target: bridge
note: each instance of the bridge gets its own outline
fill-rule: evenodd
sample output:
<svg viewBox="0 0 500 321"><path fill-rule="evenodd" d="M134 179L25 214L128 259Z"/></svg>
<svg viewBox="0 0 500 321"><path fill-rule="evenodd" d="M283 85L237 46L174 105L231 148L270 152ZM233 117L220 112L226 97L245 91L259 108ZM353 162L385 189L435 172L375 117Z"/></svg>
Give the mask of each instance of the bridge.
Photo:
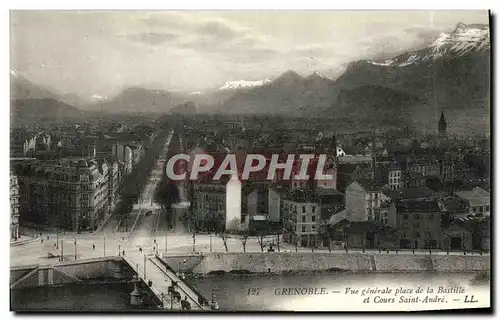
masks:
<svg viewBox="0 0 500 321"><path fill-rule="evenodd" d="M156 254L155 255L138 253L134 255L127 255L123 257L124 261L135 271L137 276L147 285L162 304L163 309L168 310L182 310L182 302L189 303L190 311L198 311L211 310L209 303L201 294L187 284Z"/></svg>
<svg viewBox="0 0 500 321"><path fill-rule="evenodd" d="M184 310L188 306L190 311L197 311L212 310L208 301L194 289L184 282L158 255L137 253L128 255L112 256L63 262L59 262L55 264L42 264L11 267L10 276L10 289L17 289L50 286L58 286L64 284L84 283L91 280L104 278L111 281L135 281L137 291L130 293L132 304L141 305L142 299L138 285L142 281L142 288L146 288L161 302L160 307L165 310ZM138 297L133 297L138 294Z"/></svg>
<svg viewBox="0 0 500 321"><path fill-rule="evenodd" d="M165 214L154 200L155 189L162 176L165 158L175 131L171 130L163 147L163 151L149 175L149 180L132 210L131 230L122 231L123 220L114 220L105 230L94 233L73 235L45 234L39 243L34 243L12 251L11 256L15 253L13 263L21 266L11 267L11 289L42 286L51 286L68 283L80 283L95 278L99 279L127 281L133 280L136 290L131 295L131 303L140 305L142 301L140 287L145 287L155 296L165 310L190 310L199 311L211 309L206 299L180 277L158 256L159 246L156 242L156 235L164 230L166 236L167 228L160 223L166 224L160 217Z"/></svg>

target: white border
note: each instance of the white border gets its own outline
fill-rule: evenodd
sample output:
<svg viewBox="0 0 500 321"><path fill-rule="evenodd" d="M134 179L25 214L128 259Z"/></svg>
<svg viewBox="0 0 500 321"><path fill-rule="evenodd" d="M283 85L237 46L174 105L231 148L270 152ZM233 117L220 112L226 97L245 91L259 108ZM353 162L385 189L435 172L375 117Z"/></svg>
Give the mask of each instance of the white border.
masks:
<svg viewBox="0 0 500 321"><path fill-rule="evenodd" d="M283 1L257 0L242 2L217 0L207 1L187 1L165 2L144 0L138 1L104 1L100 0L74 1L56 1L42 4L38 1L3 1L1 14L2 22L1 27L2 50L1 50L3 61L1 73L2 86L0 88L3 117L0 117L2 134L0 136L2 149L0 156L1 172L1 199L3 226L5 232L3 233L4 241L0 244L5 249L1 253L9 254L9 237L8 228L9 222L8 175L9 117L8 113L9 107L8 99L9 85L8 71L9 65L9 45L7 39L9 39L9 9L81 9L85 10L98 9L118 9L123 10L144 9L167 9L171 10L200 9L206 10L227 9L249 9L253 10L264 9L274 9L291 10L295 9L310 10L319 10L376 9L380 10L387 9L397 10L410 9L441 9L445 10L458 9L479 10L492 9L494 14L499 12L500 1L448 1L422 0L413 2L380 0L376 1L355 1L335 2L314 0L302 1ZM2 275L0 287L3 291L2 300L2 320L14 318L13 314L9 312L8 276L9 272L8 260L4 259ZM179 318L179 316L169 315L157 315L153 318ZM343 318L349 316L341 315L322 315L328 318ZM250 315L231 315L230 318L250 318ZM500 140L495 139L495 151L500 149ZM264 316L260 314L258 317L264 319L273 318L277 315ZM498 44L498 32L494 32L494 43ZM498 231L498 219L495 217L495 231ZM31 316L32 319L37 320L45 316ZM286 315L295 318L303 318L307 316ZM131 318L139 319L139 315L130 315ZM65 316L66 318L73 319L78 316ZM495 82L496 86L493 90L497 91L499 84ZM496 215L496 203L492 214ZM95 318L98 316L94 315L89 318ZM215 316L202 316L212 318ZM494 199L497 200L497 192ZM387 317L379 315L375 317ZM366 316L355 316L359 318ZM498 163L494 163L495 168ZM498 246L498 236L496 240Z"/></svg>

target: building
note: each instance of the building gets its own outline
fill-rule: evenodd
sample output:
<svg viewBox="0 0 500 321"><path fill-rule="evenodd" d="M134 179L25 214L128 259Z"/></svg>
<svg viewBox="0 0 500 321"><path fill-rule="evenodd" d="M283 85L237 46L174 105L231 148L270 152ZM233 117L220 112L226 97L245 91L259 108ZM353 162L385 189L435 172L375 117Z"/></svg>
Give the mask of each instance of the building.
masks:
<svg viewBox="0 0 500 321"><path fill-rule="evenodd" d="M402 188L403 187L402 176L402 170L400 166L396 163L392 163L391 162L387 168L388 181L388 185L391 190L398 190Z"/></svg>
<svg viewBox="0 0 500 321"><path fill-rule="evenodd" d="M432 198L428 199L409 199L401 200L396 202L397 226L399 237L399 247L408 249L429 248L433 249L440 248L441 232L441 210L436 199Z"/></svg>
<svg viewBox="0 0 500 321"><path fill-rule="evenodd" d="M230 230L239 229L242 221L242 184L240 180L237 176L232 176L234 177L230 178L225 187L226 201L225 216L225 229Z"/></svg>
<svg viewBox="0 0 500 321"><path fill-rule="evenodd" d="M442 214L448 214L451 218L456 219L465 218L469 213L469 203L457 196L452 194L445 194L440 196L438 199L438 205L441 210Z"/></svg>
<svg viewBox="0 0 500 321"><path fill-rule="evenodd" d="M473 240L474 232L464 219L457 219L452 221L450 225L447 228L443 229L443 233L441 235L441 248L445 250L452 251L456 251L469 250L473 248Z"/></svg>
<svg viewBox="0 0 500 321"><path fill-rule="evenodd" d="M14 171L18 178L19 184L19 215L29 222L38 226L55 226L67 230L72 230L77 232L85 230L95 230L108 211L108 186L107 173L108 169L106 164L99 165L93 161L85 159L64 159L52 162L28 161L14 165Z"/></svg>
<svg viewBox="0 0 500 321"><path fill-rule="evenodd" d="M192 182L190 186L190 197L192 204L192 213L193 223L197 230L204 231L223 231L227 229L233 229L237 226L240 226L244 219L242 212L244 212L245 202L243 202L242 184L239 178L230 178L227 176L223 176L218 180L213 180L208 177L202 178L195 182Z"/></svg>
<svg viewBox="0 0 500 321"><path fill-rule="evenodd" d="M283 222L283 200L289 190L288 186L283 186L277 184L269 186L268 191L268 211L269 219L274 222Z"/></svg>
<svg viewBox="0 0 500 321"><path fill-rule="evenodd" d="M490 193L479 187L475 187L471 190L467 191L457 191L454 193L464 200L468 201L469 205L469 214L476 216L490 216L490 203L491 199L490 197Z"/></svg>
<svg viewBox="0 0 500 321"><path fill-rule="evenodd" d="M109 212L113 211L115 207L118 200L118 192L122 179L122 175L118 161L109 159L106 163L108 171L107 170L108 190L107 194L108 200L108 207Z"/></svg>
<svg viewBox="0 0 500 321"><path fill-rule="evenodd" d="M112 157L117 159L122 165L123 167L123 171L124 175L128 175L132 170L134 163L134 158L132 148L122 143L117 143L112 146Z"/></svg>
<svg viewBox="0 0 500 321"><path fill-rule="evenodd" d="M426 177L424 176L420 173L412 171L404 171L402 174L402 184L403 188L424 188L426 184Z"/></svg>
<svg viewBox="0 0 500 321"><path fill-rule="evenodd" d="M197 230L204 231L208 231L223 230L222 226L225 226L226 217L225 213L226 205L226 185L221 182L196 182L192 184L192 213L194 222L193 223Z"/></svg>
<svg viewBox="0 0 500 321"><path fill-rule="evenodd" d="M25 157L29 150L34 151L36 147L37 135L33 133L27 131L23 129L16 128L11 130L10 137L10 153L11 157Z"/></svg>
<svg viewBox="0 0 500 321"><path fill-rule="evenodd" d="M296 244L306 247L315 247L320 244L319 229L321 222L319 201L316 194L310 189L303 190L292 190L283 197L283 226L285 230L284 237L285 242Z"/></svg>
<svg viewBox="0 0 500 321"><path fill-rule="evenodd" d="M16 176L11 171L10 176L10 235L11 239L17 240L20 236L19 229L19 189L18 180Z"/></svg>
<svg viewBox="0 0 500 321"><path fill-rule="evenodd" d="M364 221L374 219L376 215L380 214L380 210L382 201L387 200L386 196L382 193L382 189L372 179L364 179L362 180L354 181L346 188L345 197L346 201L347 217L350 221Z"/></svg>
<svg viewBox="0 0 500 321"><path fill-rule="evenodd" d="M406 168L408 171L420 174L423 177L435 176L436 177L441 177L440 164L439 160L433 156L427 155L415 155L407 160Z"/></svg>
<svg viewBox="0 0 500 321"><path fill-rule="evenodd" d="M97 141L96 137L90 136L83 136L82 134L78 134L74 137L69 135L70 134L65 134L58 144L57 149L60 155L64 157L96 158L97 152Z"/></svg>
<svg viewBox="0 0 500 321"><path fill-rule="evenodd" d="M134 166L139 163L139 162L142 158L144 156L145 150L144 150L142 142L134 141L130 142L128 142L127 145L131 150L132 154L132 160L133 166Z"/></svg>
<svg viewBox="0 0 500 321"><path fill-rule="evenodd" d="M446 132L447 126L446 121L444 116L444 112L442 110L438 125L438 132L440 137L446 137Z"/></svg>

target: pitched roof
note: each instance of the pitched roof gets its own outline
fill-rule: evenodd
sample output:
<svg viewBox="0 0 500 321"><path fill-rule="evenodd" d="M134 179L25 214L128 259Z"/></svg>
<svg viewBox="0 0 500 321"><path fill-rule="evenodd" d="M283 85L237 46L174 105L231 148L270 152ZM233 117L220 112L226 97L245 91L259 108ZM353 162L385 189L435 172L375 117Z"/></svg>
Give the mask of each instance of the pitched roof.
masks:
<svg viewBox="0 0 500 321"><path fill-rule="evenodd" d="M440 208L439 208L437 200L406 200L397 202L396 207L398 213L417 212L440 212Z"/></svg>
<svg viewBox="0 0 500 321"><path fill-rule="evenodd" d="M381 190L381 187L372 179L362 179L355 181L366 191L377 191Z"/></svg>
<svg viewBox="0 0 500 321"><path fill-rule="evenodd" d="M454 193L459 196L459 197L468 201L471 207L483 205L486 203L490 203L490 193L483 189L479 187L476 187L471 190L467 191L458 191Z"/></svg>

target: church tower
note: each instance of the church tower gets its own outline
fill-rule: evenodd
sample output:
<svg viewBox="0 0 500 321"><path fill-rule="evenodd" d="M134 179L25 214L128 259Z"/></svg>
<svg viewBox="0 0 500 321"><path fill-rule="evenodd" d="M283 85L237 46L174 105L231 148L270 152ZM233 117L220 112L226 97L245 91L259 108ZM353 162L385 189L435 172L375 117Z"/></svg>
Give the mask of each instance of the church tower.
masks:
<svg viewBox="0 0 500 321"><path fill-rule="evenodd" d="M444 137L446 136L446 128L447 126L446 121L444 116L444 112L442 111L438 125L438 128L439 136Z"/></svg>

